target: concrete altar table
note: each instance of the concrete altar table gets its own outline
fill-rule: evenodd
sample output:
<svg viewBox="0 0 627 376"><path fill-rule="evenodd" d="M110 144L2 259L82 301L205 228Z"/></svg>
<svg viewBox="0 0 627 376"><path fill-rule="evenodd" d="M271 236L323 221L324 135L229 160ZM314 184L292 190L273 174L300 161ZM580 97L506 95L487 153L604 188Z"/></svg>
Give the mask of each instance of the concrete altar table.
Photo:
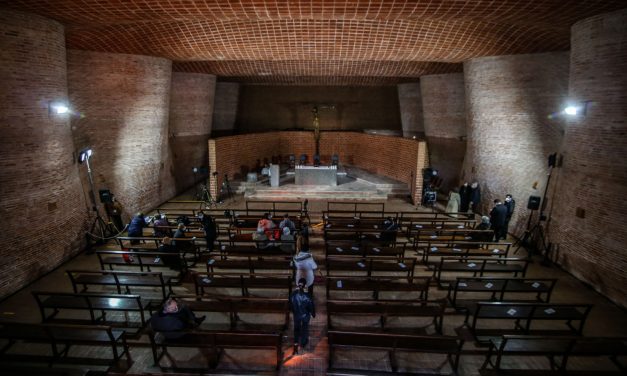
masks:
<svg viewBox="0 0 627 376"><path fill-rule="evenodd" d="M295 168L295 185L320 185L337 186L337 166L317 166L319 167L304 165L297 165Z"/></svg>

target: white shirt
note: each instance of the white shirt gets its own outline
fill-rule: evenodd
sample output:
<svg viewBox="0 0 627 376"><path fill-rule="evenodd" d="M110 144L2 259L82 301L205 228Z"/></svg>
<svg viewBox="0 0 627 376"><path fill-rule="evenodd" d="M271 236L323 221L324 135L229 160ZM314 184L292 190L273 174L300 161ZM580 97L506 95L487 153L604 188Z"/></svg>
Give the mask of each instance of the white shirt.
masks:
<svg viewBox="0 0 627 376"><path fill-rule="evenodd" d="M300 251L293 259L296 270L296 281L300 280L301 278L305 278L307 282L307 287L313 285L314 281L314 271L318 268L316 263L310 253Z"/></svg>

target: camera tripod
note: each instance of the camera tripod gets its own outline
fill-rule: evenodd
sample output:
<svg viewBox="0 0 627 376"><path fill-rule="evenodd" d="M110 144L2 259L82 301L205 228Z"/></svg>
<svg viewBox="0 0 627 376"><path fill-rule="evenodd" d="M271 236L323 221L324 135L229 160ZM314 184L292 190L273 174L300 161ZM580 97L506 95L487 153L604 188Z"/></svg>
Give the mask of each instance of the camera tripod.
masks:
<svg viewBox="0 0 627 376"><path fill-rule="evenodd" d="M547 251L544 230L542 226L541 227L542 213L537 223L531 227L531 223L534 211L532 210L529 216L526 229L522 237L520 237L513 245L518 247L514 250L514 254L517 254L520 248L523 247L527 250L528 254L527 258L531 260L532 252L532 248L535 243L535 250L544 255Z"/></svg>
<svg viewBox="0 0 627 376"><path fill-rule="evenodd" d="M205 184L201 184L200 189L197 195L197 200L202 201L201 206L201 210L203 205L205 209L209 209L213 207L217 207L218 203L212 196L210 192Z"/></svg>

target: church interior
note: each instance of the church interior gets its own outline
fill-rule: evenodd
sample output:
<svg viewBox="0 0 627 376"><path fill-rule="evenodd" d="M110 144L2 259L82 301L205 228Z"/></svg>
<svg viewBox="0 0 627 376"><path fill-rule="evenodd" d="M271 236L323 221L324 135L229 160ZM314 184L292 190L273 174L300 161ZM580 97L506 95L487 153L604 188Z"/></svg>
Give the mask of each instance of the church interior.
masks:
<svg viewBox="0 0 627 376"><path fill-rule="evenodd" d="M627 375L627 227L621 219L627 209L627 88L627 4L622 0L413 0L218 1L214 0L0 0L0 222L5 230L0 262L0 375L428 375ZM158 329L161 318L192 311L195 318L176 331ZM309 312L296 323L303 301Z"/></svg>

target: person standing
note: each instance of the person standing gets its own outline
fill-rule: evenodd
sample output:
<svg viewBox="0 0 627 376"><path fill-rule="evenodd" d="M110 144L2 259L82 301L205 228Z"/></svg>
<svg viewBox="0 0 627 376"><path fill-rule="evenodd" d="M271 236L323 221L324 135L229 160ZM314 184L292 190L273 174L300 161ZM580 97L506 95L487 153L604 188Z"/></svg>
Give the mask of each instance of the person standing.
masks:
<svg viewBox="0 0 627 376"><path fill-rule="evenodd" d="M507 213L507 209L502 203L500 199L493 200L495 205L490 212L490 216L491 228L494 232L494 241L498 241L504 236L506 219Z"/></svg>
<svg viewBox="0 0 627 376"><path fill-rule="evenodd" d="M460 195L457 188L453 188L449 194L449 198L446 209L446 213L457 213L459 210L461 199ZM456 214L448 214L452 217L456 218L459 216Z"/></svg>
<svg viewBox="0 0 627 376"><path fill-rule="evenodd" d="M469 185L468 182L464 182L460 189L459 188L460 202L459 211L464 213L468 212L469 208L470 198L470 194L471 190Z"/></svg>
<svg viewBox="0 0 627 376"><path fill-rule="evenodd" d="M201 210L198 215L199 219L200 219L201 225L205 233L206 247L207 251L211 252L214 248L214 244L217 234L217 226L215 220L211 216L206 214Z"/></svg>
<svg viewBox="0 0 627 376"><path fill-rule="evenodd" d="M108 216L110 220L113 224L117 231L117 232L121 232L124 227L122 219L122 207L116 199L112 193L110 202L105 202L105 209Z"/></svg>
<svg viewBox="0 0 627 376"><path fill-rule="evenodd" d="M504 206L507 208L507 213L505 227L505 238L507 235L510 221L512 217L515 207L515 200L514 200L512 195L511 194L507 194L505 198Z"/></svg>
<svg viewBox="0 0 627 376"><path fill-rule="evenodd" d="M305 291L305 287L307 283L306 278L300 278L298 281L298 289L291 294L290 299L290 307L293 315L294 325L294 354L298 354L299 348L304 351L309 339L309 323L312 317L316 317L314 300Z"/></svg>
<svg viewBox="0 0 627 376"><path fill-rule="evenodd" d="M479 185L476 181L471 184L469 198L469 204L471 209L473 213L477 213L479 202L480 204L481 196L481 190Z"/></svg>
<svg viewBox="0 0 627 376"><path fill-rule="evenodd" d="M299 280L304 278L306 281L306 285L308 294L313 297L314 281L315 280L314 271L318 269L317 263L316 263L312 255L307 248L303 247L298 247L300 248L297 254L293 258L294 267L296 268L295 279ZM300 238L297 243L300 244Z"/></svg>

